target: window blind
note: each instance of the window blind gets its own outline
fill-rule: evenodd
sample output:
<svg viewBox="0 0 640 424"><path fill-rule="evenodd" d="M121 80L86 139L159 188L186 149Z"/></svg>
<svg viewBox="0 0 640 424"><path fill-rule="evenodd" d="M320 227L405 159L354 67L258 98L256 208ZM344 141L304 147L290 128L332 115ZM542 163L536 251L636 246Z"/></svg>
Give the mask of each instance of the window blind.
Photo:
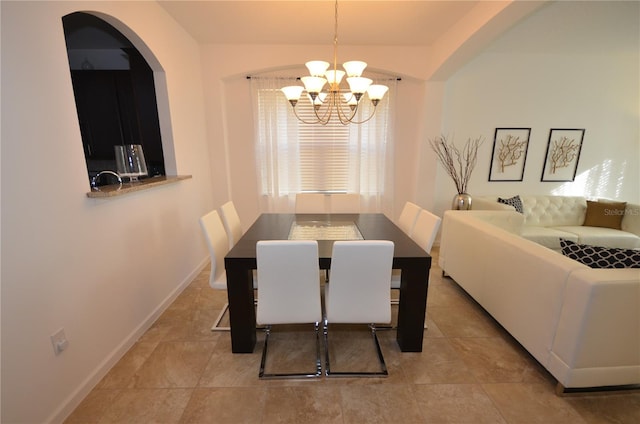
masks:
<svg viewBox="0 0 640 424"><path fill-rule="evenodd" d="M254 96L256 128L256 144L259 181L262 194L273 197L289 196L299 192L346 192L379 197L389 184L391 156L388 141L390 114L390 103L395 85L391 80L389 94L379 103L374 117L366 123L343 125L334 118L327 124L306 124L298 120L291 109L290 105L280 90L281 86L299 84L295 79L252 77L252 92ZM296 106L297 115L307 121L316 121L312 103L304 95ZM373 113L373 106L366 95L361 102L356 120L361 120Z"/></svg>

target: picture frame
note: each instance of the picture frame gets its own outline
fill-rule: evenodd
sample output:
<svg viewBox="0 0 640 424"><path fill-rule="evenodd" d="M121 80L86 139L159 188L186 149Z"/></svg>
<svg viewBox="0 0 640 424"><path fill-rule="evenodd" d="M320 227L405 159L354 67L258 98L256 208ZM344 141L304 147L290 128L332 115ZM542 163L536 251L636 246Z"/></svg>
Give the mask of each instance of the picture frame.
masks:
<svg viewBox="0 0 640 424"><path fill-rule="evenodd" d="M549 135L541 179L542 182L571 182L575 180L576 174L585 133L585 129L576 129L550 128Z"/></svg>
<svg viewBox="0 0 640 424"><path fill-rule="evenodd" d="M523 181L524 172L531 131L531 128L495 128L493 148L491 158L489 177L489 181Z"/></svg>

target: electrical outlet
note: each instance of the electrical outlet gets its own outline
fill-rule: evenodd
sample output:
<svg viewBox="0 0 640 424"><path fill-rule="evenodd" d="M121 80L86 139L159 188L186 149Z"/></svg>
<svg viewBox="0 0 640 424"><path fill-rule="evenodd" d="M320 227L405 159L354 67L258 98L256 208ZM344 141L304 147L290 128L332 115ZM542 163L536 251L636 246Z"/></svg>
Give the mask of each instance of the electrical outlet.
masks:
<svg viewBox="0 0 640 424"><path fill-rule="evenodd" d="M69 343L67 339L63 328L62 328L52 335L51 336L51 340L55 354L58 355L68 347Z"/></svg>

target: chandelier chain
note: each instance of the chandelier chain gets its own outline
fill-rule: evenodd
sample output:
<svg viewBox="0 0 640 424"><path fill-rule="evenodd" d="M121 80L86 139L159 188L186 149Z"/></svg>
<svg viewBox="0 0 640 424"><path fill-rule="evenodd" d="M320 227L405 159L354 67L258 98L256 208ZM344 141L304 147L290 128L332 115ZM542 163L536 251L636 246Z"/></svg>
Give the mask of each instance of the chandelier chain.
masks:
<svg viewBox="0 0 640 424"><path fill-rule="evenodd" d="M337 71L337 57L338 35L338 0L336 0L335 3L335 10L334 17L335 15L334 24L334 71Z"/></svg>

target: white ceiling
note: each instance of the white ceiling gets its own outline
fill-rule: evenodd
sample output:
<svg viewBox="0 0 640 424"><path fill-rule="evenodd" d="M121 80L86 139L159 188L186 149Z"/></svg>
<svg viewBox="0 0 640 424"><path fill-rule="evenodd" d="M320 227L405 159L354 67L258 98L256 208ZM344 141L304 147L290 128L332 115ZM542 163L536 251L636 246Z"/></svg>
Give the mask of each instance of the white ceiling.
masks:
<svg viewBox="0 0 640 424"><path fill-rule="evenodd" d="M332 44L334 35L334 19L335 5L333 0L282 1L259 0L255 1L222 1L158 0L159 4L200 43L245 44ZM443 33L467 14L479 1L454 0L396 1L342 0L338 5L338 43L353 45L403 45L410 46L431 45Z"/></svg>

